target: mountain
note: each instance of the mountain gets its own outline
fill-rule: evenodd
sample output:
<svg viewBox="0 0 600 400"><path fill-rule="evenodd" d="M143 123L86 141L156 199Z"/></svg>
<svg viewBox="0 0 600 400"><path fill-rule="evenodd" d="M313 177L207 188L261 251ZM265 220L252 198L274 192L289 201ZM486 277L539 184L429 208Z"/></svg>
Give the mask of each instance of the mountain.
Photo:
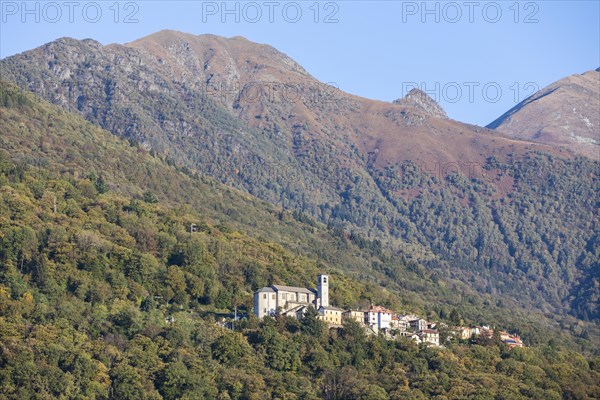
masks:
<svg viewBox="0 0 600 400"><path fill-rule="evenodd" d="M286 398L347 398L370 399L435 397L442 393L448 398L480 398L483 392L492 397L518 398L532 394L540 398L595 398L598 393L598 358L587 359L569 348L596 351L594 325L569 318L560 319L524 308L518 299L475 293L460 280L446 280L416 264L390 256L381 246L355 235L346 236L298 214L290 214L239 191L169 163L138 144L132 144L9 83L0 80L0 392L5 399L78 398L117 400L200 398L247 399ZM366 335L359 325L350 322L338 329L329 329L310 312L301 322L291 318L243 319L234 323L235 332L218 324L223 318L232 321L234 305L245 318L251 310L253 289L272 283L312 285L317 272L331 274L331 303L347 307L375 303L406 312L416 312L436 321L497 324L520 334L530 347L511 350L495 339L461 342L451 339L443 349L418 346L409 339L389 340L380 335Z"/></svg>
<svg viewBox="0 0 600 400"><path fill-rule="evenodd" d="M32 51L3 60L3 76L80 113L113 132L145 142L157 150L163 150L165 142L206 135L209 127L200 125L188 115L190 110L202 112L216 102L243 121L243 126L276 133L282 147L296 159L302 158L302 142L318 141L321 147L336 147L347 163L361 167L370 162L382 166L409 160L427 165L470 162L482 164L490 154L517 154L530 149L552 151L550 147L506 139L485 129L438 117L440 110L437 106L435 116L409 94L406 101L393 104L353 96L317 81L295 62L270 46L253 43L239 37L227 39L211 35L196 36L172 31L162 31L128 44L103 46L91 40L81 41L62 39ZM189 109L179 110L172 105L174 101L187 101ZM130 119L125 127L118 124L119 113ZM143 99L151 99L161 112L149 107Z"/></svg>
<svg viewBox="0 0 600 400"><path fill-rule="evenodd" d="M600 159L600 68L598 69L565 77L535 93L511 109L487 126L509 137L563 147L596 160Z"/></svg>
<svg viewBox="0 0 600 400"><path fill-rule="evenodd" d="M337 276L336 290L355 300L335 299L337 303L355 306L365 300L400 307L400 294L405 302L402 306L422 311L427 304L418 293L427 292L430 299L438 298L440 306L461 305L462 296L471 296L476 304L483 300L469 286L454 280L445 281L439 276L433 276L420 265L410 260L394 257L376 241L369 241L357 234L332 229L299 213L291 213L217 182L212 178L192 173L186 168L177 167L146 150L140 144L133 145L91 124L75 114L66 112L27 93L23 93L14 85L0 81L0 164L6 177L0 181L4 190L0 199L7 202L0 215L0 228L21 227L28 216L18 215L19 203L14 201L19 196L7 186L23 184L22 190L40 208L35 227L40 232L47 228L44 224L59 224L74 219L83 226L93 207L102 206L104 212L115 207L138 213L142 220L139 224L127 225L140 249L149 246L155 257L163 239L155 225L164 217L146 218L145 212L174 212L178 223L177 229L185 232L194 221L200 233L219 232L225 236L241 240L236 246L220 243L206 244L216 263L223 263L222 268L247 268L244 262L257 263L247 257L259 257L257 268L270 267L270 271L260 270L259 281L245 285L239 296L242 308L252 307L251 291L274 282L310 286L319 266ZM104 240L131 247L131 240L122 238L123 232L114 227L110 229L101 228L98 234ZM504 309L491 307L490 318L509 321ZM469 311L467 306L463 312L464 317L475 318L481 313L476 306ZM114 216L106 222L119 225L127 219L124 215ZM341 290L346 279L354 280L352 290ZM46 219L53 210L65 217ZM294 263L302 260L303 270L293 270ZM377 282L385 282L386 289L374 289ZM227 274L223 271L223 287L230 289L227 282ZM362 296L356 285L368 285ZM103 199L117 202L108 208ZM68 242L76 240L75 236L62 238ZM507 297L506 304L518 304ZM265 248L252 248L260 242ZM110 253L113 249L107 247L102 250ZM10 234L2 234L2 238L11 238ZM527 312L520 316L527 319ZM494 299L483 296L489 302Z"/></svg>
<svg viewBox="0 0 600 400"><path fill-rule="evenodd" d="M354 170L359 170L371 165L379 167L410 161L430 167L437 163L441 165L469 162L483 164L488 153L518 153L532 148L529 143L521 143L499 137L484 129L439 117L441 108L437 105L429 107L433 100L420 101L421 95L409 94L404 102L394 104L366 99L349 94L316 80L294 61L270 46L257 44L238 37L228 39L207 35L196 36L170 31L163 31L125 45L139 50L161 66L167 76L174 72L183 82L219 102L245 123L262 131L276 132L285 141L281 145L297 159L307 158L306 147L315 148L325 156L330 148L336 149L335 159L319 160L319 164L340 164ZM548 147L539 150L551 151Z"/></svg>
<svg viewBox="0 0 600 400"><path fill-rule="evenodd" d="M416 261L437 279L464 282L478 292L516 301L523 307L563 316L571 315L587 320L599 320L600 312L594 293L598 283L598 223L596 195L598 188L598 163L564 149L505 137L494 131L448 119L434 101L416 91L393 104L361 98L318 82L296 62L270 46L253 43L239 37L226 39L210 35L197 36L165 30L128 44L103 46L92 40L59 39L41 47L0 61L3 77L49 101L71 111L157 157L194 175L209 177L297 215L306 216L367 246L376 242L395 258ZM284 239L305 249L318 245L318 240L288 235ZM258 223L264 214L238 210L237 218ZM387 277L397 285L405 278L390 270ZM152 184L156 191L164 184L155 180ZM355 270L365 269L365 263L357 263Z"/></svg>

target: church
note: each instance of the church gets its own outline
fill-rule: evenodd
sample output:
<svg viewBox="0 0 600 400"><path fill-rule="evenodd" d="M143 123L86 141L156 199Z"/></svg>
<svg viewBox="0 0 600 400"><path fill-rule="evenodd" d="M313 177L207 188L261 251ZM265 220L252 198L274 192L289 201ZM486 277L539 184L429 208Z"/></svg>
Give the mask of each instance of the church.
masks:
<svg viewBox="0 0 600 400"><path fill-rule="evenodd" d="M294 317L300 319L309 306L313 306L316 310L333 309L334 307L329 307L329 279L328 275L320 274L317 280L317 289L287 286L281 285L273 285L261 288L254 293L254 312L257 317L262 319L266 316L274 316L278 310L283 315L289 315Z"/></svg>

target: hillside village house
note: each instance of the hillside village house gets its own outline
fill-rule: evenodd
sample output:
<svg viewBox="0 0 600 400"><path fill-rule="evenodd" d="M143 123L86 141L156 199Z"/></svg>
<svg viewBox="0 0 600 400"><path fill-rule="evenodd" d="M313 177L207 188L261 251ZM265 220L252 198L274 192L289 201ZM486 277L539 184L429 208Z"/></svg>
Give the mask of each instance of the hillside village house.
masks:
<svg viewBox="0 0 600 400"><path fill-rule="evenodd" d="M368 311L364 312L365 318L365 324L371 328L374 332L378 332L380 330L387 330L391 328L392 321L393 311L392 311L381 306L371 306Z"/></svg>
<svg viewBox="0 0 600 400"><path fill-rule="evenodd" d="M345 319L351 319L361 324L363 324L365 319L364 315L364 311L356 310L347 310L343 312L342 317Z"/></svg>
<svg viewBox="0 0 600 400"><path fill-rule="evenodd" d="M439 332L436 330L429 329L425 329L425 330L420 331L418 335L422 343L429 343L434 345L437 346L440 344L439 341Z"/></svg>
<svg viewBox="0 0 600 400"><path fill-rule="evenodd" d="M410 320L409 323L410 327L417 331L421 331L427 329L428 329L428 321L424 319L420 318L415 318L417 319Z"/></svg>
<svg viewBox="0 0 600 400"><path fill-rule="evenodd" d="M394 315L392 318L392 323L391 327L396 330L400 332L405 332L409 330L410 328L410 321L417 319L418 319L418 317L413 315Z"/></svg>
<svg viewBox="0 0 600 400"><path fill-rule="evenodd" d="M396 330L399 332L405 332L409 329L410 325L409 323L410 319L406 316L398 315L394 314L392 317L391 328Z"/></svg>
<svg viewBox="0 0 600 400"><path fill-rule="evenodd" d="M466 340L480 335L480 329L477 327L472 328L470 327L459 327L455 328L456 335L459 339Z"/></svg>
<svg viewBox="0 0 600 400"><path fill-rule="evenodd" d="M344 311L342 308L335 307L331 306L321 306L318 311L322 315L321 319L330 325L337 326L342 326L342 315Z"/></svg>
<svg viewBox="0 0 600 400"><path fill-rule="evenodd" d="M504 343L510 347L511 349L515 347L523 347L523 343L518 335L514 335L504 331L499 331L499 339ZM490 328L489 326L483 326L479 328L480 332L480 336L487 338L492 338L494 334L494 328Z"/></svg>

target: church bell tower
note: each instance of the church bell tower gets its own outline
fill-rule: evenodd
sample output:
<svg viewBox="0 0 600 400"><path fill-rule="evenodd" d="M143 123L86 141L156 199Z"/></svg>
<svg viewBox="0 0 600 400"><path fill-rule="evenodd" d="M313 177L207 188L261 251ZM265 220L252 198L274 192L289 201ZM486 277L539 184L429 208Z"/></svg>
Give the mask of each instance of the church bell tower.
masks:
<svg viewBox="0 0 600 400"><path fill-rule="evenodd" d="M322 275L322 274L318 276L318 295L320 306L325 306L325 307L329 306L329 300L328 279L328 275Z"/></svg>

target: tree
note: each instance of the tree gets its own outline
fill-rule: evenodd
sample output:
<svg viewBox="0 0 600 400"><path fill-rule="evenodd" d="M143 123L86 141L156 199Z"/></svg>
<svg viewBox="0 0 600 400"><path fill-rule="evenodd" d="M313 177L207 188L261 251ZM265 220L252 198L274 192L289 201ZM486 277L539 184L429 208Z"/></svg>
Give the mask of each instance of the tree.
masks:
<svg viewBox="0 0 600 400"><path fill-rule="evenodd" d="M187 286L184 272L180 268L175 266L172 266L168 268L166 275L166 284L172 289L173 293L172 300L176 303L182 305L187 305L189 302L189 297L186 292Z"/></svg>
<svg viewBox="0 0 600 400"><path fill-rule="evenodd" d="M157 195L150 191L145 191L143 194L143 201L150 204L155 204L159 202Z"/></svg>
<svg viewBox="0 0 600 400"><path fill-rule="evenodd" d="M248 344L241 334L233 332L229 333L226 333L219 337L212 345L212 352L213 358L226 365L230 366L234 366L238 365L243 356L250 351Z"/></svg>
<svg viewBox="0 0 600 400"><path fill-rule="evenodd" d="M317 317L321 314L313 307L309 306L306 311L301 320L302 324L302 330L309 335L317 338L321 338L324 335L326 328L325 324Z"/></svg>
<svg viewBox="0 0 600 400"><path fill-rule="evenodd" d="M453 308L449 316L449 319L451 323L455 326L460 326L462 322L462 319L456 308Z"/></svg>
<svg viewBox="0 0 600 400"><path fill-rule="evenodd" d="M193 379L186 365L182 361L178 360L171 363L162 371L159 382L160 392L163 396L165 400L172 400L181 398L184 392L193 386Z"/></svg>
<svg viewBox="0 0 600 400"><path fill-rule="evenodd" d="M88 175L88 179L93 183L96 190L99 194L103 194L107 192L108 190L108 186L105 181L102 175L97 175L93 173Z"/></svg>
<svg viewBox="0 0 600 400"><path fill-rule="evenodd" d="M112 383L110 390L110 400L154 400L160 398L155 391L150 391L142 384L142 378L136 370L136 369L124 363L121 363L111 370L110 376Z"/></svg>

